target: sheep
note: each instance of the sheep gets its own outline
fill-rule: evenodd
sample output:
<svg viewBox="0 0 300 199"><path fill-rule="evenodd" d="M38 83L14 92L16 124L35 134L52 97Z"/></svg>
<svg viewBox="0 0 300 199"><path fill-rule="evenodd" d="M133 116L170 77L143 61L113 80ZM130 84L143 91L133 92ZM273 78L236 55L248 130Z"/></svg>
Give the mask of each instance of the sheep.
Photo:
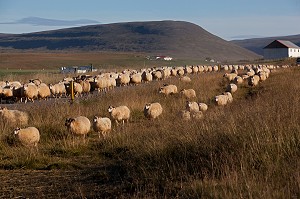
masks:
<svg viewBox="0 0 300 199"><path fill-rule="evenodd" d="M18 126L14 131L14 135L16 135L18 139L23 145L29 147L33 147L31 146L37 147L37 145L40 139L40 134L39 130L35 127L29 127L22 129L21 130Z"/></svg>
<svg viewBox="0 0 300 199"><path fill-rule="evenodd" d="M73 82L73 86L74 94L76 97L79 96L81 96L81 94L83 90L82 86L78 83L77 82ZM72 81L68 83L65 83L65 88L68 96L69 95L71 94L71 85Z"/></svg>
<svg viewBox="0 0 300 199"><path fill-rule="evenodd" d="M234 84L242 84L243 82L243 78L240 76L236 76L233 81Z"/></svg>
<svg viewBox="0 0 300 199"><path fill-rule="evenodd" d="M248 85L251 86L257 86L260 80L260 77L257 75L255 75L248 78Z"/></svg>
<svg viewBox="0 0 300 199"><path fill-rule="evenodd" d="M184 96L186 96L184 97L188 99L195 98L196 97L196 93L194 89L183 89L179 92Z"/></svg>
<svg viewBox="0 0 300 199"><path fill-rule="evenodd" d="M177 75L182 76L186 73L185 72L183 68L179 67L177 70Z"/></svg>
<svg viewBox="0 0 300 199"><path fill-rule="evenodd" d="M0 107L0 114L4 121L9 124L18 125L23 126L28 124L28 122L29 118L27 113L22 111L16 110L8 110L7 107Z"/></svg>
<svg viewBox="0 0 300 199"><path fill-rule="evenodd" d="M162 94L168 95L178 93L177 86L175 85L165 85L159 89L159 93L164 93Z"/></svg>
<svg viewBox="0 0 300 199"><path fill-rule="evenodd" d="M226 93L227 92L233 93L237 91L237 85L232 83L228 85L226 89Z"/></svg>
<svg viewBox="0 0 300 199"><path fill-rule="evenodd" d="M99 91L97 92L104 91L109 87L110 83L108 78L106 77L95 77L94 80L95 81L91 83L92 89L93 90L97 89Z"/></svg>
<svg viewBox="0 0 300 199"><path fill-rule="evenodd" d="M186 101L186 110L191 111L189 112L195 111L199 111L199 106L197 102L194 102Z"/></svg>
<svg viewBox="0 0 300 199"><path fill-rule="evenodd" d="M78 80L78 82L82 87L82 93L88 94L89 93L91 89L91 85L89 81L87 80L80 80L82 79Z"/></svg>
<svg viewBox="0 0 300 199"><path fill-rule="evenodd" d="M219 69L218 65L214 65L213 67L213 71L218 71Z"/></svg>
<svg viewBox="0 0 300 199"><path fill-rule="evenodd" d="M135 73L134 75L133 73L130 77L130 83L132 83L134 85L140 84L142 80L142 74L140 73Z"/></svg>
<svg viewBox="0 0 300 199"><path fill-rule="evenodd" d="M161 115L163 110L163 109L160 103L154 102L156 103L147 103L144 108L144 113L145 117L152 119L154 119Z"/></svg>
<svg viewBox="0 0 300 199"><path fill-rule="evenodd" d="M17 88L22 87L22 84L18 81L14 81L12 82L6 81L6 85L9 86L16 87Z"/></svg>
<svg viewBox="0 0 300 199"><path fill-rule="evenodd" d="M225 95L227 98L227 103L232 103L233 102L233 98L231 93L230 92L226 92L222 94Z"/></svg>
<svg viewBox="0 0 300 199"><path fill-rule="evenodd" d="M200 111L204 112L208 110L208 105L204 103L198 103L199 109Z"/></svg>
<svg viewBox="0 0 300 199"><path fill-rule="evenodd" d="M163 74L161 70L155 70L157 71L153 71L152 74L154 80L161 80L163 78Z"/></svg>
<svg viewBox="0 0 300 199"><path fill-rule="evenodd" d="M93 122L93 130L99 134L99 139L102 135L103 138L106 138L108 133L111 131L111 122L110 118L105 117L101 117L95 116Z"/></svg>
<svg viewBox="0 0 300 199"><path fill-rule="evenodd" d="M37 86L38 86L43 82L39 79L33 79L29 80L29 83L33 83Z"/></svg>
<svg viewBox="0 0 300 199"><path fill-rule="evenodd" d="M46 98L50 97L51 93L50 88L44 83L40 83L38 86L38 98L41 99L48 99Z"/></svg>
<svg viewBox="0 0 300 199"><path fill-rule="evenodd" d="M226 105L228 101L228 97L225 95L218 95L216 96L215 97L215 101L218 106L225 106Z"/></svg>
<svg viewBox="0 0 300 199"><path fill-rule="evenodd" d="M225 77L230 81L233 81L234 79L237 75L236 73L226 73L222 76Z"/></svg>
<svg viewBox="0 0 300 199"><path fill-rule="evenodd" d="M199 69L198 66L192 66L192 69L193 73L198 73Z"/></svg>
<svg viewBox="0 0 300 199"><path fill-rule="evenodd" d="M246 74L249 76L254 76L255 75L255 71L252 69L248 69L250 70L247 70Z"/></svg>
<svg viewBox="0 0 300 199"><path fill-rule="evenodd" d="M29 83L24 85L23 84L24 89L25 101L25 103L29 100L33 102L35 101L33 100L38 98L38 87L33 83Z"/></svg>
<svg viewBox="0 0 300 199"><path fill-rule="evenodd" d="M66 95L66 90L65 86L63 82L59 82L59 83L52 85L51 83L49 86L51 92L54 97L62 97L62 95Z"/></svg>
<svg viewBox="0 0 300 199"><path fill-rule="evenodd" d="M123 125L125 121L128 122L130 117L130 109L126 106L119 106L117 107L109 106L108 111L109 112L111 117L115 122L118 126L118 123L121 121Z"/></svg>
<svg viewBox="0 0 300 199"><path fill-rule="evenodd" d="M130 77L129 74L120 74L117 79L117 85L122 86L128 85L130 81Z"/></svg>
<svg viewBox="0 0 300 199"><path fill-rule="evenodd" d="M153 80L153 77L151 73L146 71L145 70L142 74L142 80L145 82L149 82Z"/></svg>
<svg viewBox="0 0 300 199"><path fill-rule="evenodd" d="M188 82L186 83L191 82L191 78L187 76L182 76L184 77L180 77L179 80L183 82Z"/></svg>
<svg viewBox="0 0 300 199"><path fill-rule="evenodd" d="M83 135L84 138L89 133L91 126L90 120L87 117L83 116L77 116L79 117L71 118L67 118L65 122L65 126L66 126L68 131L73 134L76 135Z"/></svg>

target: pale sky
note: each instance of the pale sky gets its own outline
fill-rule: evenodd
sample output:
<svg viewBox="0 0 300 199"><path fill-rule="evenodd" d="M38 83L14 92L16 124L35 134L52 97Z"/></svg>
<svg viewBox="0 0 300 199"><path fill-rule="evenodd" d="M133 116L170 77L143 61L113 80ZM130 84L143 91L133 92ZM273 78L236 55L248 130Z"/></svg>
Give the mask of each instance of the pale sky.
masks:
<svg viewBox="0 0 300 199"><path fill-rule="evenodd" d="M211 33L220 37L226 40L262 37L295 35L300 33L300 0L188 0L184 1L174 0L115 0L87 0L83 1L75 0L0 0L0 33L25 33L49 30L93 24L102 24L122 22L171 20L186 21L199 25Z"/></svg>

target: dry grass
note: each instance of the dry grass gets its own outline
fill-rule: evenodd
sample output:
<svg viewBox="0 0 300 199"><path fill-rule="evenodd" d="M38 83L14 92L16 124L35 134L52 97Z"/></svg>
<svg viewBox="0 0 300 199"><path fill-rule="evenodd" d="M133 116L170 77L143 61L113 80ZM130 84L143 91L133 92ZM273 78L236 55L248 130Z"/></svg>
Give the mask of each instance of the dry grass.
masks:
<svg viewBox="0 0 300 199"><path fill-rule="evenodd" d="M59 172L78 170L78 175L73 177L73 183L61 183L67 191L60 196L111 198L223 198L298 198L300 191L300 103L299 68L290 68L274 71L268 80L253 88L243 84L234 95L234 102L226 107L216 107L211 101L215 95L223 92L226 82L222 78L222 73L210 73L191 76L192 83L184 83L175 78L148 84L118 88L107 93L80 100L71 105L63 102L18 105L14 108L28 111L30 115L30 125L36 126L41 131L41 140L38 151L23 148L11 136L12 127L7 124L0 123L0 169L51 170L50 175ZM130 123L123 126L113 126L112 136L105 140L99 140L97 134L92 130L85 143L79 138L75 139L66 132L64 125L65 117L84 115L91 119L95 115L108 116L107 109L109 105L126 105L133 111ZM184 109L185 99L177 95L165 97L157 93L158 89L164 83L172 83L177 85L179 90L183 88L194 88L197 94L197 101L207 102L210 106L203 120L186 122L181 120L177 115L178 111ZM164 108L162 116L154 121L146 119L141 112L146 102L160 102ZM40 197L54 197L41 187ZM17 190L9 192L6 188L1 189L13 196L24 192ZM25 192L24 196L32 197L34 192Z"/></svg>

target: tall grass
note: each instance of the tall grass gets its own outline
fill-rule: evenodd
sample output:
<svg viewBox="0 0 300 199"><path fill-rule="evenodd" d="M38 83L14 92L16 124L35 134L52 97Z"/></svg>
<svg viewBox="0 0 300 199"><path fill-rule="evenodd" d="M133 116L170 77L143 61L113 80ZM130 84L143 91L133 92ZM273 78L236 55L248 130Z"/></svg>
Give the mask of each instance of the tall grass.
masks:
<svg viewBox="0 0 300 199"><path fill-rule="evenodd" d="M118 88L105 94L101 94L77 101L71 105L61 102L39 103L15 106L30 113L30 124L41 130L41 140L38 151L26 149L18 144L11 135L12 128L7 124L0 124L1 139L0 144L0 168L4 169L83 170L90 168L97 168L89 171L101 188L91 193L87 185L82 187L86 196L133 198L286 198L298 198L300 193L300 94L300 68L294 68L276 70L271 74L270 78L253 88L243 84L234 95L234 102L224 107L217 107L211 101L215 95L223 92L227 82L222 79L222 73L212 73L192 75L192 83L182 83L176 78L171 78L161 82L154 82L143 85ZM92 131L84 143L79 137L75 139L67 133L64 123L65 118L72 116L84 115L91 119L95 115L108 116L107 109L109 105L126 105L133 111L130 123L123 126L114 126L110 137L104 140L99 140L97 134ZM205 114L205 118L200 121L182 121L177 113L185 107L185 100L179 95L165 97L157 93L159 87L164 83L173 83L177 85L179 90L183 88L192 88L196 90L198 101L209 103L209 109ZM163 111L162 116L156 120L149 120L144 117L142 111L145 103L154 101L162 103Z"/></svg>

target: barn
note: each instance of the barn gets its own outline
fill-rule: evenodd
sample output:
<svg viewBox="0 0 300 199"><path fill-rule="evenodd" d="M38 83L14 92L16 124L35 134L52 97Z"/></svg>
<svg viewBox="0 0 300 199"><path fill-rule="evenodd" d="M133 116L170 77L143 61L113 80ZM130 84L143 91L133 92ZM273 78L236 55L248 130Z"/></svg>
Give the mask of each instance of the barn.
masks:
<svg viewBox="0 0 300 199"><path fill-rule="evenodd" d="M289 41L285 40L275 40L269 44L263 49L264 53L264 59L279 59L293 57L300 57L300 47L293 43Z"/></svg>

